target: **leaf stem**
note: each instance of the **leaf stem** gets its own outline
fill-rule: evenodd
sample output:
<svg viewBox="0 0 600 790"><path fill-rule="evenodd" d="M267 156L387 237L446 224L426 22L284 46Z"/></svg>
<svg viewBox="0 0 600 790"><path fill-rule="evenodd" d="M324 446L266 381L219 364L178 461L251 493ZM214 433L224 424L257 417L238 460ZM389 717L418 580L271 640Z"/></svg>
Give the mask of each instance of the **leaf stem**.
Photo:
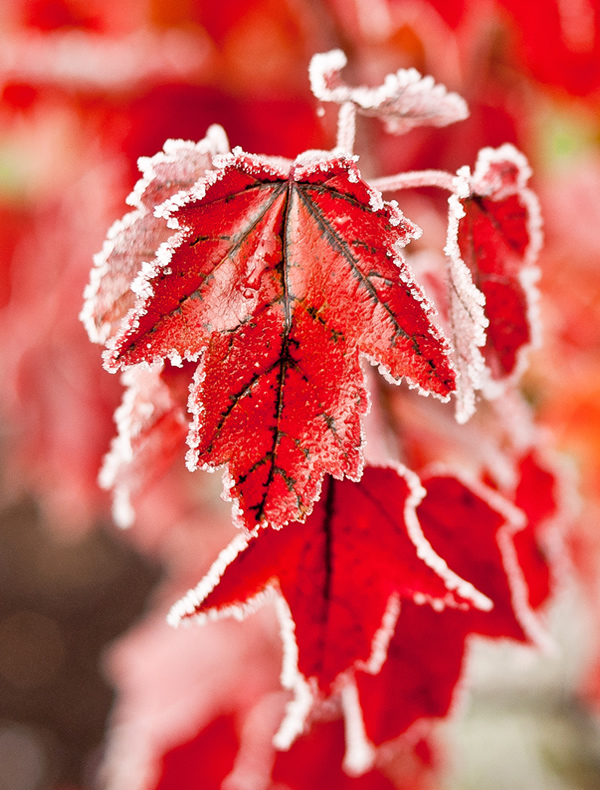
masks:
<svg viewBox="0 0 600 790"><path fill-rule="evenodd" d="M354 150L356 110L355 105L351 102L345 102L340 107L338 117L336 149L348 154L352 154Z"/></svg>
<svg viewBox="0 0 600 790"><path fill-rule="evenodd" d="M385 177L369 180L369 185L377 189L382 192L387 191L393 191L411 188L426 187L438 187L452 192L456 192L455 181L456 176L449 172L438 170L425 170L421 171L411 171Z"/></svg>

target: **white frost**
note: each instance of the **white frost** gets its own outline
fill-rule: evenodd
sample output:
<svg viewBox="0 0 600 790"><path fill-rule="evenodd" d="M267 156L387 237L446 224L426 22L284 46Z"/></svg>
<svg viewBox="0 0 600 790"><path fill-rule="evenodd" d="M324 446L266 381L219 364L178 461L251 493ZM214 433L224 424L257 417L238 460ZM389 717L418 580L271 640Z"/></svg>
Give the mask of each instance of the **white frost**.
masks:
<svg viewBox="0 0 600 790"><path fill-rule="evenodd" d="M397 623L401 608L400 598L398 593L393 593L388 600L381 624L373 638L371 646L371 653L367 661L360 661L356 662L356 668L373 675L377 674L381 669L387 657L387 651ZM427 600L423 596L423 603Z"/></svg>
<svg viewBox="0 0 600 790"><path fill-rule="evenodd" d="M306 720L312 708L316 694L311 683L306 680L298 668L298 647L295 635L295 624L288 604L281 594L277 594L275 601L276 611L280 625L280 629L283 645L283 661L281 678L282 686L292 691L294 695L293 699L286 705L286 713L273 742L276 748L283 750L288 750L297 737L301 734L305 727Z"/></svg>

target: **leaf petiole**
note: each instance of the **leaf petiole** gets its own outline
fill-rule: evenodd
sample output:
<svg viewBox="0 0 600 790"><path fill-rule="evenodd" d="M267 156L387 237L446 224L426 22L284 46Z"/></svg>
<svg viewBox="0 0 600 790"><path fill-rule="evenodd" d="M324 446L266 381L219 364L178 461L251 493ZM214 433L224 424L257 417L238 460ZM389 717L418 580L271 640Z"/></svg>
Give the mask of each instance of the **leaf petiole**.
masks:
<svg viewBox="0 0 600 790"><path fill-rule="evenodd" d="M438 187L452 192L456 192L456 176L449 172L438 170L425 170L421 171L411 171L394 175L368 180L370 186L375 188L381 192L423 187Z"/></svg>

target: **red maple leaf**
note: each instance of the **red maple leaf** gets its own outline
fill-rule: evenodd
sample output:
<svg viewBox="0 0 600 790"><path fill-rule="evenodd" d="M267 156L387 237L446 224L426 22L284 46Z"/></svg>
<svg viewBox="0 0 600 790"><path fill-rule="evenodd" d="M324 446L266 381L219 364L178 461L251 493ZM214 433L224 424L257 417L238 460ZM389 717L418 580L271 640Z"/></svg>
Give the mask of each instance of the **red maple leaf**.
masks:
<svg viewBox="0 0 600 790"><path fill-rule="evenodd" d="M146 265L133 286L139 298L119 334L108 343L106 362L111 371L167 358L174 362L200 359L188 405L194 416L189 436L189 468L228 466L230 494L239 502L242 522L250 529L263 522L276 526L306 517L319 493L323 475L361 477L361 415L368 409L359 356L363 353L396 380L407 377L413 384L446 398L455 385L447 344L432 320L432 310L402 259L400 249L419 232L398 210L362 181L352 157L310 151L293 162L237 152L213 161L216 167L190 191L163 205L162 214L181 231L169 245L161 247L154 263Z"/></svg>
<svg viewBox="0 0 600 790"><path fill-rule="evenodd" d="M200 621L217 616L240 616L254 609L268 587L279 589L289 607L298 654L298 669L305 679L314 678L325 692L336 678L359 660L366 664L381 663L397 612L398 598L431 604L442 610L446 606L468 606L467 600L485 609L491 601L453 572L423 537L414 509L423 492L415 475L405 470L367 467L359 484L328 478L323 496L304 525L296 522L279 531L267 530L250 539L239 535L220 557L202 582L173 608L169 619L173 624L199 615Z"/></svg>
<svg viewBox="0 0 600 790"><path fill-rule="evenodd" d="M497 149L487 148L480 151L474 174L468 178L467 196L460 199L458 212L465 214L455 222L450 222L450 233L456 236L449 239L448 249L458 251L468 268L475 284L485 298L485 315L489 322L483 353L486 367L492 380L498 382L521 373L523 352L533 341L532 313L536 298L533 286L538 272L533 265L541 243L539 208L536 197L526 186L531 171L524 156L511 145L507 144Z"/></svg>
<svg viewBox="0 0 600 790"><path fill-rule="evenodd" d="M467 485L449 473L422 479L427 493L417 508L417 514L425 536L452 568L473 584L493 601L493 608L487 611L472 608L462 611L448 608L436 612L430 607L419 607L408 601L402 603L395 632L390 641L385 662L376 674L360 671L355 674L367 736L377 744L396 737L421 718L446 716L461 676L467 637L473 633L495 638L508 637L522 642L545 639L545 635L528 604L523 575L517 563L514 541L523 525L519 512L495 492L482 486Z"/></svg>

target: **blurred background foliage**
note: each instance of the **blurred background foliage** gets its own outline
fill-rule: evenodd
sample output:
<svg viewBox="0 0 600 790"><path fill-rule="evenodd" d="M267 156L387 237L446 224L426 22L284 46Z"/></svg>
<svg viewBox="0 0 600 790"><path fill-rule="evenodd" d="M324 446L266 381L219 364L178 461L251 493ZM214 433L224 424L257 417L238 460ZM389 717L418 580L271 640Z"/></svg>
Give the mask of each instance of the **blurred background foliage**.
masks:
<svg viewBox="0 0 600 790"><path fill-rule="evenodd" d="M506 647L479 646L460 715L449 736L455 747L448 789L592 790L600 785L598 626L600 622L600 312L600 4L595 0L522 2L462 0L229 0L223 3L188 0L11 0L0 7L0 406L2 414L2 523L0 531L0 790L81 790L93 785L113 693L102 673L102 657L107 645L139 617L168 560L158 525L123 538L110 523L108 496L97 488L96 475L113 433L112 414L121 396L118 381L101 370L98 350L90 345L77 317L92 258L137 178L136 158L156 153L168 136L199 140L210 123L222 123L233 143L247 150L287 156L333 143L335 119L328 109L319 109L309 90L306 68L313 53L339 46L349 55L349 81L375 84L389 71L412 65L465 96L472 112L467 122L441 130L418 129L398 141L367 122L358 128L364 175L423 167L455 168L474 159L480 147L513 141L530 159L545 218L546 245L540 261L545 345L535 355L523 385L528 398L579 476L580 510L567 536L577 582L569 584L553 615L559 653L534 662Z"/></svg>

